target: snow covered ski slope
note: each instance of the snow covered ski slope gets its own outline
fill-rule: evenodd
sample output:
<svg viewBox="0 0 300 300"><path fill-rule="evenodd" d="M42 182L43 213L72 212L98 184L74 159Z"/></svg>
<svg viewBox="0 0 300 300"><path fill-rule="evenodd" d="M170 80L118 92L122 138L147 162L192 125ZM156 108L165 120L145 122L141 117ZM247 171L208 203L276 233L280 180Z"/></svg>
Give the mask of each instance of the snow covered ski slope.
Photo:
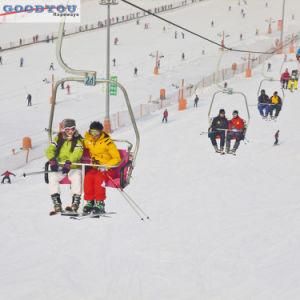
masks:
<svg viewBox="0 0 300 300"><path fill-rule="evenodd" d="M12 170L17 176L12 178L12 184L0 184L0 213L1 226L0 269L0 299L19 300L28 299L146 300L151 299L202 300L263 299L300 299L299 279L300 248L299 187L300 138L298 131L300 105L298 92L286 91L282 110L276 122L262 120L257 109L257 91L262 78L262 67L257 67L250 79L241 74L228 81L228 87L246 94L249 104L250 118L246 141L241 143L236 156L216 154L205 132L208 127L208 112L213 93L219 89L216 85L200 90L198 108L193 107L194 95L188 99L188 110L178 112L177 106L168 107L169 119L167 124L161 124L162 110L137 122L142 141L132 182L125 190L151 218L143 223L116 189L108 189L107 211L118 212L110 218L88 218L77 222L66 217L57 216L49 217L48 213L52 206L47 187L41 175L22 177L23 172L42 170L46 158L37 158L22 168ZM49 112L49 86L42 86L41 78L48 76L49 63L54 60L54 49L48 45L41 45L3 54L4 65L0 66L1 87L0 142L1 157L5 157L24 135L31 136L36 147L44 148L48 144L44 129L47 125ZM186 75L192 79L201 78L203 72L214 72L219 54L218 50L201 60L196 55L202 48L197 41L187 37L187 45L180 39L180 51L167 39L156 35L153 27L156 46L160 43L169 51L170 58L158 80L151 73L153 61L145 61L145 53L149 54L150 46L145 44L144 54L139 57L140 45L145 34L141 29L138 36L141 40L133 47L124 43L123 51L118 52L124 63L117 72L136 104L164 84L175 82ZM67 116L77 119L79 131L83 134L91 120L103 118L103 109L94 98L96 91L77 85L69 98L64 94L57 108L56 123ZM233 26L226 10L230 3L236 16L241 13L236 1L206 1L193 8L194 16L200 16L205 11L208 25L213 16L207 13L214 5L222 5L223 9L218 11L224 25ZM83 47L89 33L76 40L68 39L69 49L74 49L79 40L78 52L73 50L69 59L79 66L92 65L98 59L92 49ZM229 118L234 109L239 109L241 117L245 116L245 109L239 97L223 96L217 100L212 114L224 107ZM279 78L281 68L295 69L299 67L292 53L284 64L284 55L277 55L268 60L272 65L271 77ZM113 138L134 140L133 129L126 127L113 133ZM175 56L194 48L195 58L182 63L175 63ZM280 93L280 83L266 82L263 87L270 96L276 90ZM257 15L263 15L264 4L257 0L249 4L249 12L259 8ZM120 26L118 36L133 40L129 27ZM64 186L62 195L63 205L70 205L69 187ZM33 107L26 107L26 88L33 93ZM186 10L171 13L182 23L186 21ZM142 75L135 78L131 75L137 59ZM268 11L275 16L280 5L269 2ZM249 29L244 32L253 34L254 14L249 17ZM280 129L279 146L274 146L274 134ZM25 57L24 69L17 68L20 55ZM6 171L5 160L1 160L0 171ZM64 76L62 70L56 69L55 77ZM118 111L123 106L118 102L112 110ZM231 60L224 59L224 63L231 64ZM290 28L298 27L291 21ZM293 11L287 7L287 15ZM261 27L266 22L261 18ZM37 61L41 55L46 58ZM16 78L13 83L8 78Z"/></svg>

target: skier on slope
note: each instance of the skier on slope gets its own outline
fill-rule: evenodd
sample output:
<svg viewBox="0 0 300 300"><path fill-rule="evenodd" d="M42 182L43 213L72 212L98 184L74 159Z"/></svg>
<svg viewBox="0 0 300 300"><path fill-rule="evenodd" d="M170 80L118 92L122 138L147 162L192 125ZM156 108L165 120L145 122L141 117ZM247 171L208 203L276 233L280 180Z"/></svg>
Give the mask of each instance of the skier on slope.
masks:
<svg viewBox="0 0 300 300"><path fill-rule="evenodd" d="M1 182L1 184L4 184L6 179L8 183L11 184L10 174L11 175L16 176L15 174L7 170L8 171L6 171L2 174L0 175L4 177L3 178Z"/></svg>
<svg viewBox="0 0 300 300"><path fill-rule="evenodd" d="M108 134L103 131L103 126L99 121L94 121L90 124L89 131L85 133L84 140L84 146L88 150L93 163L96 164L105 166L105 169L109 169L110 167L118 165L121 161L121 158L118 150L115 144ZM88 169L85 175L84 182L84 200L87 202L83 209L83 214L96 213L105 213L105 205L106 193L105 182L110 171L95 167L92 168Z"/></svg>
<svg viewBox="0 0 300 300"><path fill-rule="evenodd" d="M76 124L74 119L64 119L61 124L61 130L46 150L46 157L48 158L51 171L53 171L48 174L50 195L54 205L54 212L62 212L62 204L60 196L60 181L67 175L71 182L72 204L70 210L77 211L80 204L82 189L81 187L82 179L81 169L76 166L72 166L72 163L79 162L83 154L83 144L81 136L76 129ZM59 164L61 164L63 168L59 169Z"/></svg>
<svg viewBox="0 0 300 300"><path fill-rule="evenodd" d="M199 99L198 95L196 95L194 101L194 107L197 107L198 105Z"/></svg>
<svg viewBox="0 0 300 300"><path fill-rule="evenodd" d="M240 141L244 139L245 125L245 121L241 118L239 117L238 112L237 110L234 110L232 114L232 118L229 122L228 127L228 131L226 139L226 153L232 154L236 154L235 153L239 146L240 142ZM235 142L233 147L231 151L230 149L231 139L235 139Z"/></svg>
<svg viewBox="0 0 300 300"><path fill-rule="evenodd" d="M169 122L168 121L168 111L166 108L163 113L163 116L162 123L166 122L165 123Z"/></svg>
<svg viewBox="0 0 300 300"><path fill-rule="evenodd" d="M211 142L214 148L217 153L220 153L224 151L225 139L225 135L226 131L228 128L228 121L226 117L225 116L225 112L224 108L219 110L219 115L213 118L211 125L208 130L208 136L211 140ZM219 150L216 140L216 136L220 136L220 148Z"/></svg>

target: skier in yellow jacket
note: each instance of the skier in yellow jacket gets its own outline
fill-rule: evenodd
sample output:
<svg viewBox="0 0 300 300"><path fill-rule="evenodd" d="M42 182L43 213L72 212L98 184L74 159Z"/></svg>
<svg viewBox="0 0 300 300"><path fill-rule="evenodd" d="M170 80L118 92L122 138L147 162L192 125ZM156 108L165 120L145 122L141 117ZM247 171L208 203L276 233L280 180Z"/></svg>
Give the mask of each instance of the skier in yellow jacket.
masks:
<svg viewBox="0 0 300 300"><path fill-rule="evenodd" d="M108 134L103 131L103 126L99 121L95 121L90 124L89 131L85 133L84 140L84 147L89 150L89 153L93 163L105 166L106 169L117 165L122 161L117 147ZM87 202L83 209L83 213L105 213L105 206L104 201L106 198L106 190L105 186L106 176L106 172L96 167L93 167L86 171L84 182L84 198Z"/></svg>
<svg viewBox="0 0 300 300"><path fill-rule="evenodd" d="M269 111L270 113L270 117L273 119L278 117L280 110L281 112L282 104L282 100L278 94L278 93L276 90L271 97L270 99L271 105L271 107ZM275 116L273 116L273 112L275 109Z"/></svg>

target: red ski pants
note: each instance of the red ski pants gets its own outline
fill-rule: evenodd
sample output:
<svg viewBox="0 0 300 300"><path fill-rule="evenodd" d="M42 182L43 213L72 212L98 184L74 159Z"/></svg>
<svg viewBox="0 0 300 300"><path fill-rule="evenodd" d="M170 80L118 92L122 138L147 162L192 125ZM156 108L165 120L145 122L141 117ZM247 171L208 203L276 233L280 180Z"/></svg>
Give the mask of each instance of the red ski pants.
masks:
<svg viewBox="0 0 300 300"><path fill-rule="evenodd" d="M103 201L106 197L106 192L105 183L106 177L105 173L102 172L96 169L91 169L86 172L84 180L84 199L88 201L94 200L99 201Z"/></svg>

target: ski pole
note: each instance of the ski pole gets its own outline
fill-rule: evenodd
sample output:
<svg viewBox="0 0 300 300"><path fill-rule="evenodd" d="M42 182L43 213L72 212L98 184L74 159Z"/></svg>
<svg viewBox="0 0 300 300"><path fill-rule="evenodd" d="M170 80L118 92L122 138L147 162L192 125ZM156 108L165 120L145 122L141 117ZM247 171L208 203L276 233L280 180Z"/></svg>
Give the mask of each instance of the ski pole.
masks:
<svg viewBox="0 0 300 300"><path fill-rule="evenodd" d="M106 174L109 179L113 184L118 191L135 213L140 217L143 222L145 217L147 218L145 219L150 219L150 218L146 212L134 201L130 195L126 193L123 189L118 187L114 182L110 175L107 172ZM144 217L143 216L144 214Z"/></svg>
<svg viewBox="0 0 300 300"><path fill-rule="evenodd" d="M29 175L34 175L43 174L55 172L56 171L49 171L51 170L47 171L43 170L44 171L38 171L26 173L25 172L21 175L24 177L28 176Z"/></svg>
<svg viewBox="0 0 300 300"><path fill-rule="evenodd" d="M145 219L150 219L150 218L146 212L134 201L130 195L123 190L121 190L125 199L126 197L128 202L129 200L143 215L147 218Z"/></svg>

